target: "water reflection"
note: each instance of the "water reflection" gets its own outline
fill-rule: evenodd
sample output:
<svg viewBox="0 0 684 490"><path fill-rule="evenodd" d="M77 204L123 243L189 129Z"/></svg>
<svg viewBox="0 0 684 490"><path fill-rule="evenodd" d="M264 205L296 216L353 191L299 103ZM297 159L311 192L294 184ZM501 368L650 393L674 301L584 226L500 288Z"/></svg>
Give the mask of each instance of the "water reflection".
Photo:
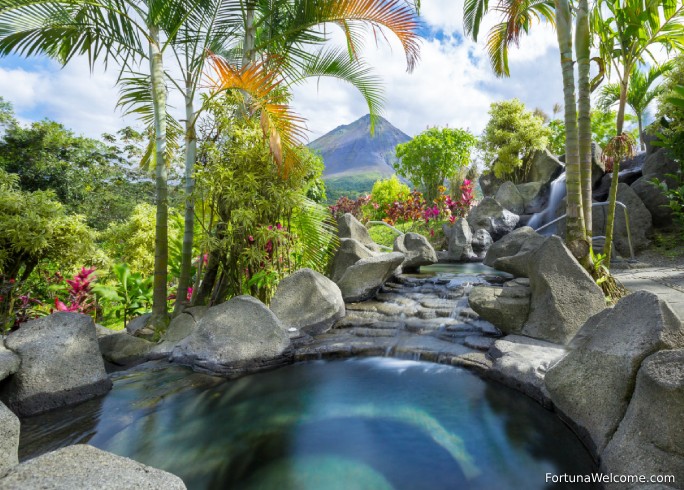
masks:
<svg viewBox="0 0 684 490"><path fill-rule="evenodd" d="M495 384L490 384L463 370L419 362L375 358L301 364L229 381L158 364L147 365L115 374L114 390L103 399L24 420L20 455L24 458L74 442L85 442L178 474L190 488L331 489L340 488L407 489L424 488L428 482L431 489L476 488L546 488L544 473L587 473L593 469L593 463L580 443L556 417L522 395Z"/></svg>

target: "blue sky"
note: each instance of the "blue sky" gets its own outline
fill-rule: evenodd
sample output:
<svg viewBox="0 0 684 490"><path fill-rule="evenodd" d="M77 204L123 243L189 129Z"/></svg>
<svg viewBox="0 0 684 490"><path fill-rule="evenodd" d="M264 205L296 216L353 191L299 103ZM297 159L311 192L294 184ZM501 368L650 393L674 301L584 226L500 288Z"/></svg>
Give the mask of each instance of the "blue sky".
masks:
<svg viewBox="0 0 684 490"><path fill-rule="evenodd" d="M468 128L478 134L486 123L489 103L517 96L531 108L539 107L550 114L554 104L562 102L560 69L554 31L549 26L539 25L511 55L511 78L497 80L488 64L484 35L477 44L462 37L462 0L428 0L423 2L422 10L425 38L422 44L421 60L413 73L406 73L405 61L399 45L390 38L389 46L383 39L377 47L374 41L367 43L364 56L384 81L386 100L384 117L411 136L433 125ZM46 58L0 58L0 95L12 102L21 121L28 122L46 117L59 121L78 133L96 137L105 132L113 132L127 124L136 125L135 119L123 119L115 107L118 96L115 71L107 72L99 65L91 73L86 59L76 59L64 68ZM335 81L311 81L294 89L293 109L306 118L311 140L342 124L347 124L368 112L363 100L354 89ZM170 103L179 109L183 106L178 96L171 92ZM485 25L480 32L487 33Z"/></svg>

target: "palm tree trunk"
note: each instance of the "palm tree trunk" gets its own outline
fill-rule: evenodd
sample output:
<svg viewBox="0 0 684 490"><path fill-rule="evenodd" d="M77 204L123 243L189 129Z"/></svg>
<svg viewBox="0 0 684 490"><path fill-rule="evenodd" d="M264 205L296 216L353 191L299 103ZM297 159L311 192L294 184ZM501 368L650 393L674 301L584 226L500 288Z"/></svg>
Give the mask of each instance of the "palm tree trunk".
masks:
<svg viewBox="0 0 684 490"><path fill-rule="evenodd" d="M156 152L156 171L155 179L156 201L156 220L155 251L152 316L150 322L156 332L164 329L168 323L167 302L168 234L168 200L166 150L166 88L164 80L163 60L159 42L159 28L155 26L149 26L150 34L149 54L153 97Z"/></svg>
<svg viewBox="0 0 684 490"><path fill-rule="evenodd" d="M603 253L606 257L605 262L606 266L610 267L614 229L614 223L616 207L620 164L619 158L615 158L613 162L612 179L609 195L609 202L606 220L606 236ZM624 119L628 85L628 72L625 67L625 79L620 82L620 93L619 106L617 120L617 136L621 135L623 131Z"/></svg>
<svg viewBox="0 0 684 490"><path fill-rule="evenodd" d="M643 115L641 112L637 114L638 124L639 135L640 145L641 150L644 151L646 150L645 144L643 136L643 121L642 119Z"/></svg>
<svg viewBox="0 0 684 490"><path fill-rule="evenodd" d="M592 149L590 87L590 38L588 6L588 0L580 0L578 4L576 23L576 47L578 70L578 127L579 133L578 140L581 181L582 207L585 231L584 236L591 250L592 222ZM585 267L590 267L590 255L586 253L586 257L578 257Z"/></svg>
<svg viewBox="0 0 684 490"><path fill-rule="evenodd" d="M193 255L194 221L195 216L194 209L194 169L196 158L197 142L194 124L195 113L192 94L193 94L191 76L189 72L187 76L185 104L186 110L185 135L185 202L184 231L181 258L181 264L180 275L174 311L174 315L179 314L188 302L187 297L187 292L190 285Z"/></svg>
<svg viewBox="0 0 684 490"><path fill-rule="evenodd" d="M255 7L252 0L248 0L247 2L245 14L245 35L243 49L243 54L242 63L244 66L255 60L256 27L254 22L255 18Z"/></svg>
<svg viewBox="0 0 684 490"><path fill-rule="evenodd" d="M555 0L556 11L557 33L560 51L564 90L565 119L566 131L566 176L567 198L566 244L575 257L582 258L588 254L588 244L586 240L582 208L581 175L579 156L579 143L573 60L571 11L567 0Z"/></svg>

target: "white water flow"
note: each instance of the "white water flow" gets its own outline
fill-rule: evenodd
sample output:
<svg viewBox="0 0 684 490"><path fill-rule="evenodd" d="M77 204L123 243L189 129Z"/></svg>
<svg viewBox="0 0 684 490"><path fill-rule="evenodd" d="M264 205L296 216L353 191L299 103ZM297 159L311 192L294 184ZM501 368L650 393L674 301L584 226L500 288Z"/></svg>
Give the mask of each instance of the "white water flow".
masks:
<svg viewBox="0 0 684 490"><path fill-rule="evenodd" d="M553 181L550 186L550 192L548 202L545 208L541 211L533 215L528 222L528 226L532 227L535 230L551 221L557 217L555 214L559 204L566 195L567 194L566 185L566 174L564 171L560 176Z"/></svg>

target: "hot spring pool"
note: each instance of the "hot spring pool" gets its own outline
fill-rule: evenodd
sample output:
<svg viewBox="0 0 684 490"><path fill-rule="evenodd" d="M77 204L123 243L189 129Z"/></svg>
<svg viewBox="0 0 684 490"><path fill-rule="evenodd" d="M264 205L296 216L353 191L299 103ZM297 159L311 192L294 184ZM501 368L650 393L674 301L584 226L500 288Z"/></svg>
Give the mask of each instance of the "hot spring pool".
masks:
<svg viewBox="0 0 684 490"><path fill-rule="evenodd" d="M373 489L524 489L563 488L545 483L545 473L585 474L596 470L591 458L579 441L557 417L523 395L495 383L485 381L463 369L420 362L381 358L307 362L231 381L195 373L181 367L150 363L113 374L115 388L105 397L22 421L21 458L25 459L65 445L84 442L180 475L190 489Z"/></svg>

